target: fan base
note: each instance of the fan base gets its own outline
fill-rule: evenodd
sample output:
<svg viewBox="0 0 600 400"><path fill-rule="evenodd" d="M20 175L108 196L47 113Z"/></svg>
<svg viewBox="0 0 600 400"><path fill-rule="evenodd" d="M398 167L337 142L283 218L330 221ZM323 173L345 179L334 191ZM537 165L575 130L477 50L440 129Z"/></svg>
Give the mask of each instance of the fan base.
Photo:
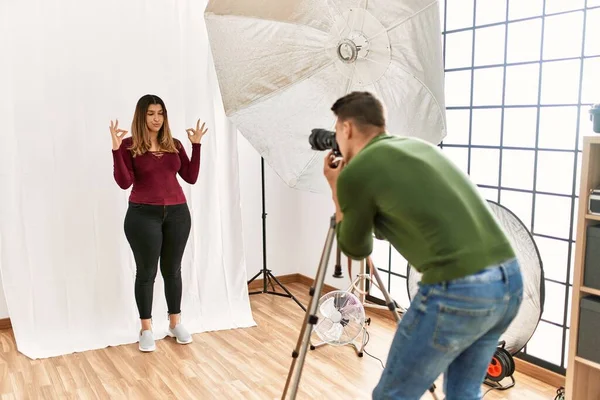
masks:
<svg viewBox="0 0 600 400"><path fill-rule="evenodd" d="M347 343L342 345L338 345L338 347L346 346L350 346L353 347L358 357L363 357L363 353L364 347L366 343L365 338L366 340L366 327L363 326L362 331L362 338L360 341L360 347L354 342ZM310 343L310 350L315 350L320 347L330 344L326 342L320 342L314 345L311 341Z"/></svg>

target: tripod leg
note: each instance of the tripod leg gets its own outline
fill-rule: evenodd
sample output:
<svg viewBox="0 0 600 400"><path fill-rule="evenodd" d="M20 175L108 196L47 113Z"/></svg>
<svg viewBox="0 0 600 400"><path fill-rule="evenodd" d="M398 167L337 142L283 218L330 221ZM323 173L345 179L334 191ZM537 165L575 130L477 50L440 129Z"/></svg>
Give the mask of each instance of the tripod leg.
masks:
<svg viewBox="0 0 600 400"><path fill-rule="evenodd" d="M285 399L289 388L290 392L290 399L294 400L296 397L303 367L313 327L317 322L318 319L316 315L319 297L322 291L324 281L328 263L335 236L335 216L332 216L330 226L316 276L314 286L311 288L309 293L311 297L307 311L305 314L303 325L294 351L292 355L293 358L282 397L282 400ZM298 366L295 365L297 360Z"/></svg>
<svg viewBox="0 0 600 400"><path fill-rule="evenodd" d="M271 277L271 271L268 271L267 274L267 282L268 282L267 287L267 291L268 291L270 285L271 289L271 290L275 291L275 285L273 283L273 279Z"/></svg>
<svg viewBox="0 0 600 400"><path fill-rule="evenodd" d="M336 251L336 261L335 266L334 273L333 277L337 278L341 278L343 277L341 265L341 251L338 244Z"/></svg>
<svg viewBox="0 0 600 400"><path fill-rule="evenodd" d="M270 278L274 280L286 293L289 297L295 301L305 312L306 308L299 301L274 275L270 274ZM273 287L273 292L275 289L273 285Z"/></svg>
<svg viewBox="0 0 600 400"><path fill-rule="evenodd" d="M255 280L261 275L263 275L263 281L264 279L263 286L263 290L253 291L254 292L249 292L249 295L259 294L264 293L266 293L266 280L267 274L266 276L265 270L261 270L249 280L248 281L247 283L248 285Z"/></svg>
<svg viewBox="0 0 600 400"><path fill-rule="evenodd" d="M397 323L400 322L400 318L396 310L395 302L394 301L389 294L379 274L370 257L367 259L367 263L375 278L382 293L383 293L387 306L394 316Z"/></svg>
<svg viewBox="0 0 600 400"><path fill-rule="evenodd" d="M247 284L249 284L259 277L262 274L262 270L260 271L254 276L249 280L248 279Z"/></svg>
<svg viewBox="0 0 600 400"><path fill-rule="evenodd" d="M395 302L394 301L389 294L382 280L381 279L379 274L370 257L367 260L368 265L376 279L380 289L383 294L388 307L394 316L397 323L400 323L400 318L396 310ZM435 384L428 389L434 399L439 400L435 392Z"/></svg>

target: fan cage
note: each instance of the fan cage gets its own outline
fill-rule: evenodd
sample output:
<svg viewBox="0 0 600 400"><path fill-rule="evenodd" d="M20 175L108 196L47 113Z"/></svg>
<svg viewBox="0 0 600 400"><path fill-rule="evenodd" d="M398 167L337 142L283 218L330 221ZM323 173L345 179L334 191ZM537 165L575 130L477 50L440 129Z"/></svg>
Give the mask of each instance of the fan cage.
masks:
<svg viewBox="0 0 600 400"><path fill-rule="evenodd" d="M363 331L366 320L366 315L364 306L356 295L349 291L336 290L325 294L319 300L317 311L318 321L313 330L324 343L334 346L344 346L353 343ZM347 335L345 340L332 340L325 332L322 328L328 327L330 330L334 323L333 321L322 313L322 307L325 302L331 299L335 301L344 298L345 303L343 307L350 307L352 311L346 316L351 318L348 322L351 326L352 331L350 334L344 326L344 333ZM338 306L334 307L339 311Z"/></svg>

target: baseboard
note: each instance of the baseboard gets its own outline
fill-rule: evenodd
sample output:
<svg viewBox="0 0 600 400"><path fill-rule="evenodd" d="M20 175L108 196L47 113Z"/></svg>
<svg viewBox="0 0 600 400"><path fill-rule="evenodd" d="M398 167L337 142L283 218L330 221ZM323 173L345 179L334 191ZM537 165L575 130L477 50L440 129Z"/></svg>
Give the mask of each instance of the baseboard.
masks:
<svg viewBox="0 0 600 400"><path fill-rule="evenodd" d="M309 287L313 285L314 281L314 279L301 274L297 274L298 276L298 280L297 282L305 285ZM340 290L330 285L323 283L322 293L328 293L332 291L338 290Z"/></svg>
<svg viewBox="0 0 600 400"><path fill-rule="evenodd" d="M11 323L10 318L3 318L5 319L0 319L0 330L11 329L12 327Z"/></svg>
<svg viewBox="0 0 600 400"><path fill-rule="evenodd" d="M292 274L276 276L277 280L278 280L284 285L293 283L300 282L299 274L295 273L297 274ZM248 286L249 291L255 291L263 289L263 279L257 279L252 281Z"/></svg>
<svg viewBox="0 0 600 400"><path fill-rule="evenodd" d="M297 274L291 274L276 276L277 279L284 285L294 283L299 283L310 287L313 283L314 279L301 274L295 273ZM248 285L249 291L254 291L263 289L263 279L257 279L253 281ZM338 289L330 285L324 284L323 289L323 293L327 293ZM281 288L275 287L281 292Z"/></svg>
<svg viewBox="0 0 600 400"><path fill-rule="evenodd" d="M518 372L538 380L556 388L565 387L565 376L561 375L549 370L544 368L520 359L516 357L514 358L515 364L515 370Z"/></svg>

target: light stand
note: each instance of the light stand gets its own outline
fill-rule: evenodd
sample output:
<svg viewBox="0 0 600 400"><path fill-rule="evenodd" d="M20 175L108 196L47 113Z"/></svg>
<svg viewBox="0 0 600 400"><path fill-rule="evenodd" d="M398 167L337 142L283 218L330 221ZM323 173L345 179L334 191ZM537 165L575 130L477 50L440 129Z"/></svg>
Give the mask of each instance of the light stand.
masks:
<svg viewBox="0 0 600 400"><path fill-rule="evenodd" d="M370 287L373 285L383 293L386 289L380 285L378 280L373 281L373 277L377 271L370 257L366 259L367 260L361 260L361 267L359 273L354 280L348 290L351 290L358 293L358 296L365 308L384 309L390 309L387 305L376 304L367 302L367 296L369 296ZM403 316L406 310L398 305L395 300L391 299L395 303L395 308L399 316ZM368 271L365 270L365 261L368 267ZM366 289L367 285L368 283L368 289Z"/></svg>
<svg viewBox="0 0 600 400"><path fill-rule="evenodd" d="M263 268L247 282L249 284L256 279L262 274L263 278L263 289L258 291L250 292L249 295L260 294L268 294L291 298L305 311L307 310L292 293L272 274L271 270L267 269L266 240L266 220L265 191L265 177L264 158L261 157L261 174L262 196L262 227L263 261ZM283 289L285 293L276 292L273 281ZM272 290L268 290L268 284L271 285Z"/></svg>
<svg viewBox="0 0 600 400"><path fill-rule="evenodd" d="M292 353L292 361L282 396L282 400L290 399L295 400L297 393L304 363L306 356L313 328L317 324L318 320L316 313L318 307L318 303L322 290L328 263L332 249L335 236L335 231L336 221L335 216L331 216L330 225L314 282L309 291L310 298L308 309L305 314L303 325L297 341L296 347ZM376 268L371 268L373 274L384 296L387 307L392 313L397 323L401 321L396 309L395 303L391 298L382 281ZM438 400L435 390L435 384L429 390L434 399ZM296 368L296 362L300 363Z"/></svg>

